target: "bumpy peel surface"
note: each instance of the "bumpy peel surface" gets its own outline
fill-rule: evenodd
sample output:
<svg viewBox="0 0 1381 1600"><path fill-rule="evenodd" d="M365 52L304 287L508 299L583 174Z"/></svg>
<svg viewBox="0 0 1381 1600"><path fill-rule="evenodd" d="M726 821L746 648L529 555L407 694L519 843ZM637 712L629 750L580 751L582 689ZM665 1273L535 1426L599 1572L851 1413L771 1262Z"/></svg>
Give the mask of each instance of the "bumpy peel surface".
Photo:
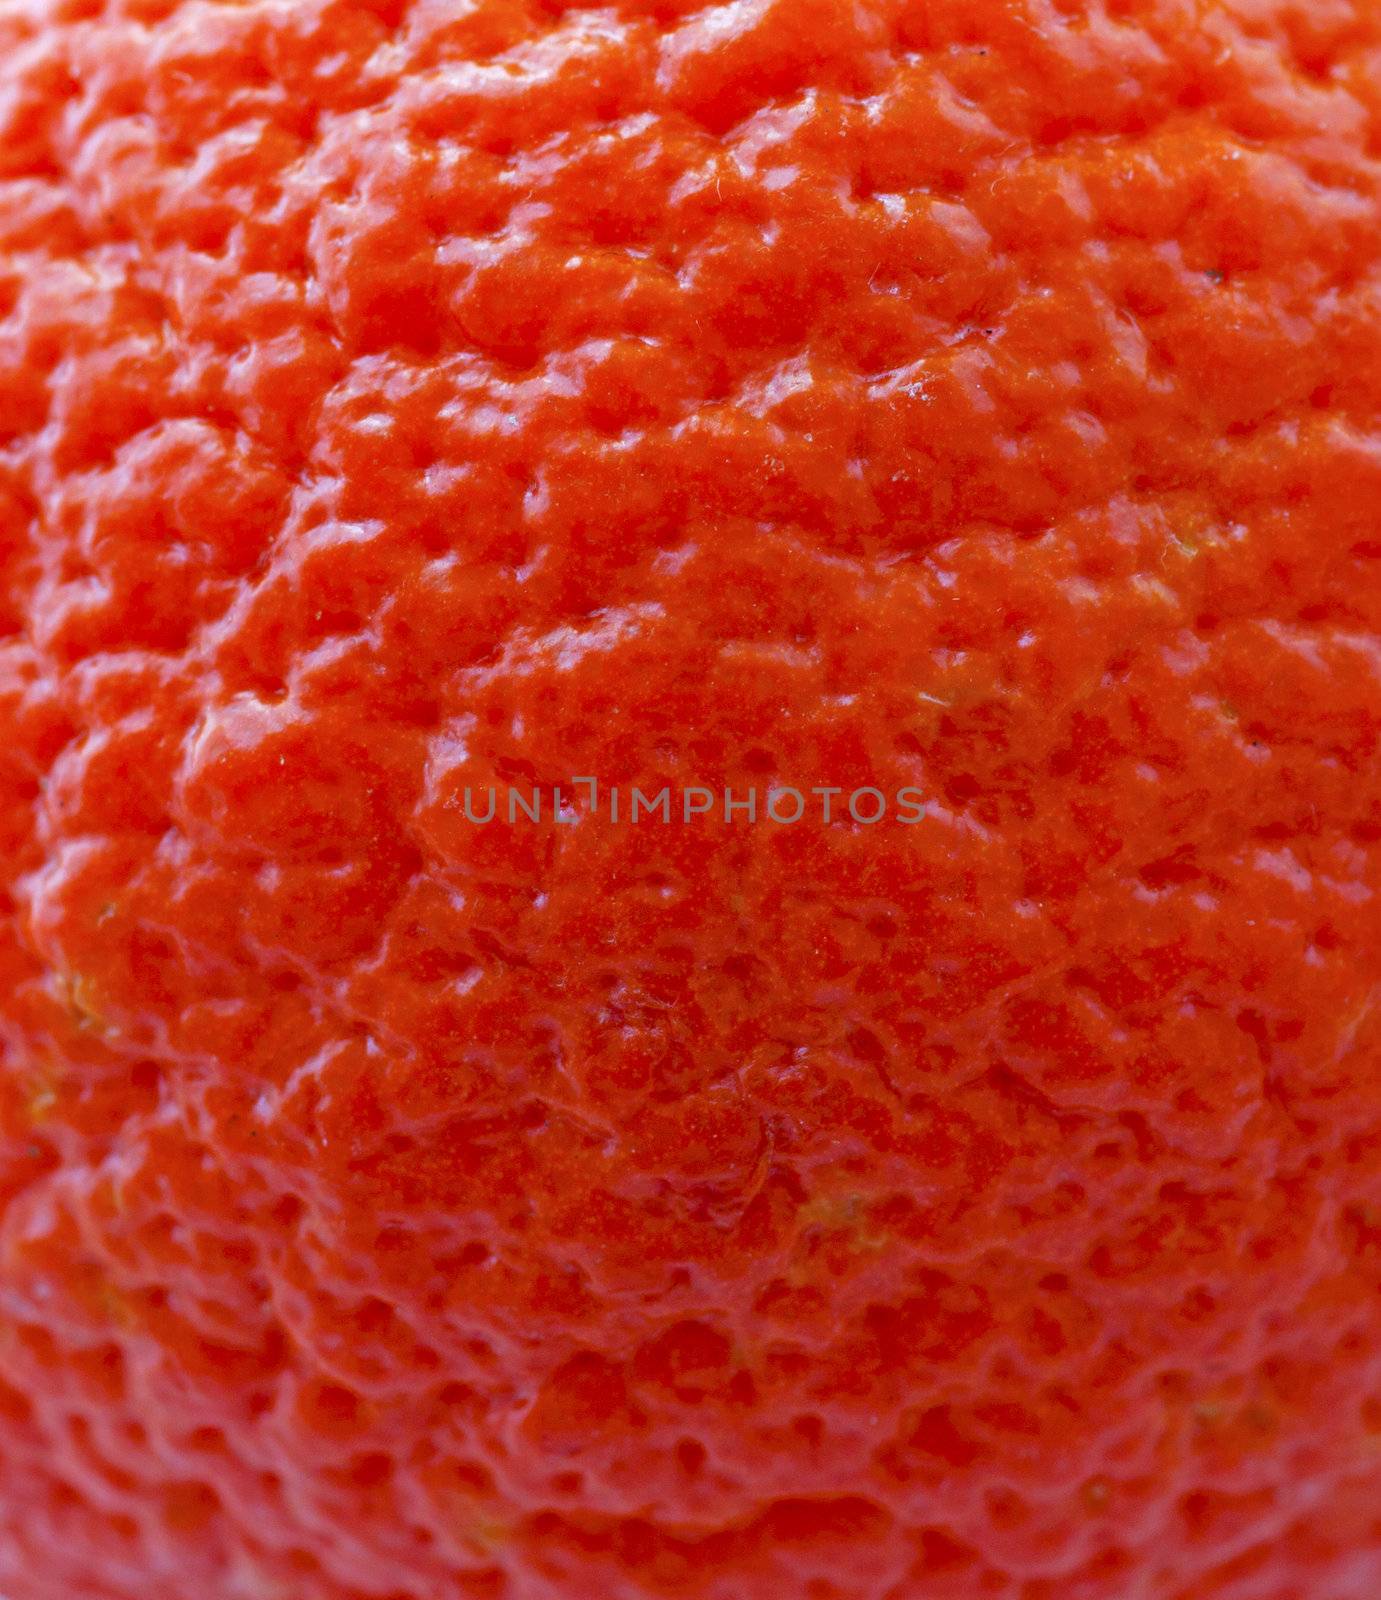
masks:
<svg viewBox="0 0 1381 1600"><path fill-rule="evenodd" d="M468 0L41 0L0 10L0 1591L17 1600L1363 1600L1381 1593L1381 14L1373 0ZM924 825L474 827L459 808L465 785L567 786L575 773L623 784L921 786Z"/></svg>

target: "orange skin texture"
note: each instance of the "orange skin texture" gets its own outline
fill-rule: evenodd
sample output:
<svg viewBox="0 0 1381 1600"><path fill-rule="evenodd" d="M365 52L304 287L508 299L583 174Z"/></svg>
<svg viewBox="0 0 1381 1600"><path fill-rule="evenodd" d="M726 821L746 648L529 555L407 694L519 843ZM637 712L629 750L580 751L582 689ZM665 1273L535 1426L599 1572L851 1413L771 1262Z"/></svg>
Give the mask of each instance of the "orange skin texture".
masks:
<svg viewBox="0 0 1381 1600"><path fill-rule="evenodd" d="M0 1593L32 1600L1375 1600L1381 1569L1381 13L1374 0L603 0L24 1L0 17ZM566 786L580 773L614 784L920 786L924 824L473 826L459 808L465 785Z"/></svg>

